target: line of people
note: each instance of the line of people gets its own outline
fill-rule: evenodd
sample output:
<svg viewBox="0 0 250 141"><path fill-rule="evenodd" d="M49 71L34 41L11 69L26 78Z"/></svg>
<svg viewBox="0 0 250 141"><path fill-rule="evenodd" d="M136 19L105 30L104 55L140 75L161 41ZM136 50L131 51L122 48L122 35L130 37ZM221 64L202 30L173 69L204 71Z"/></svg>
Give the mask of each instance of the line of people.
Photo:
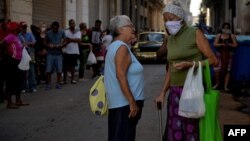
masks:
<svg viewBox="0 0 250 141"><path fill-rule="evenodd" d="M64 30L60 28L59 22L54 21L49 28L44 22L40 26L30 25L31 32L28 32L28 26L26 22L7 22L1 21L0 32L0 47L1 51L0 58L1 76L0 97L1 102L4 102L4 98L8 100L7 108L18 108L12 101L9 95L17 95L18 100L21 92L37 92L37 85L41 84L45 84L45 89L48 90L52 89L53 85L52 80L51 81L53 72L57 73L56 83L54 87L57 89L61 89L63 84L67 83L68 72L70 75L70 83L75 84L79 81L83 81L87 78L84 74L86 68L92 68L93 72L92 78L94 78L101 74L107 45L113 40L107 28L104 32L101 28L101 20L96 20L94 28L88 29L86 23L79 23L79 29L76 29L75 20L71 19L69 21L69 28ZM19 69L18 65L22 57L22 51L24 47L26 49L31 59L29 66L29 70L25 71ZM93 51L97 59L97 64L89 66L86 65L88 55L90 51ZM78 71L78 78L75 78L75 72ZM5 64L10 62L12 62L11 66ZM15 90L15 93L10 91Z"/></svg>

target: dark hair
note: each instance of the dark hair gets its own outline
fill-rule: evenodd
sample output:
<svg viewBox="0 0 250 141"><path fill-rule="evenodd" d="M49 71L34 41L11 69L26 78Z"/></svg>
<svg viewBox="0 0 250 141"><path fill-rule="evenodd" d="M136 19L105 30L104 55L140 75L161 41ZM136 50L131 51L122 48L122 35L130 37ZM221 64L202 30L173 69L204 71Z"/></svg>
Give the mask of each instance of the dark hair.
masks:
<svg viewBox="0 0 250 141"><path fill-rule="evenodd" d="M59 22L55 21L52 23L52 26L56 26L59 27Z"/></svg>
<svg viewBox="0 0 250 141"><path fill-rule="evenodd" d="M69 21L69 25L73 20L74 23L74 19L70 19Z"/></svg>
<svg viewBox="0 0 250 141"><path fill-rule="evenodd" d="M225 28L225 26L228 26L229 29L231 29L231 25L229 23L225 22L224 24L223 22L222 28Z"/></svg>
<svg viewBox="0 0 250 141"><path fill-rule="evenodd" d="M4 23L6 21L4 19L0 19L0 23Z"/></svg>
<svg viewBox="0 0 250 141"><path fill-rule="evenodd" d="M107 35L110 34L110 30L108 29L106 29L106 33Z"/></svg>
<svg viewBox="0 0 250 141"><path fill-rule="evenodd" d="M87 28L87 24L83 22L82 21L79 25L80 30L82 30L85 25L85 28Z"/></svg>
<svg viewBox="0 0 250 141"><path fill-rule="evenodd" d="M98 20L95 21L95 23L100 23L101 25L102 21L98 19Z"/></svg>

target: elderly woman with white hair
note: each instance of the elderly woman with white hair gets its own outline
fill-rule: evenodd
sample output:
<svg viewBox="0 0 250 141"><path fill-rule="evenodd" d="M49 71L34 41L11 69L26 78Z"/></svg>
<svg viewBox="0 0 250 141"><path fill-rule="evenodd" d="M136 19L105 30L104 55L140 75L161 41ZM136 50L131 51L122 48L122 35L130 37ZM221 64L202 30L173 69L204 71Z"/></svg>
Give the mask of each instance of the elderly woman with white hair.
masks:
<svg viewBox="0 0 250 141"><path fill-rule="evenodd" d="M129 17L124 15L116 16L110 20L110 30L113 37L113 41L107 48L107 52L105 60L104 79L105 88L108 101L109 112L108 117L108 141L135 141L136 133L136 126L141 116L144 99L144 87L143 66L140 64L131 51L129 45L132 39L135 38L135 29Z"/></svg>
<svg viewBox="0 0 250 141"><path fill-rule="evenodd" d="M204 62L203 58L206 58L210 64L215 65L217 64L217 60L210 47L208 42L206 38L203 34L201 30L194 27L189 27L184 20L185 16L184 10L177 4L167 4L163 10L163 15L166 28L171 36L168 37L167 46L168 53L167 58L169 63L169 67L167 72L165 76L165 80L163 86L159 95L155 100L155 102L160 102L164 105L165 96L167 91L170 90L169 92L167 106L167 119L165 131L164 136L164 140L171 141L199 141L199 119L193 119L182 117L178 115L179 103L179 99L180 99L188 69L193 66L193 62L201 61L204 66Z"/></svg>

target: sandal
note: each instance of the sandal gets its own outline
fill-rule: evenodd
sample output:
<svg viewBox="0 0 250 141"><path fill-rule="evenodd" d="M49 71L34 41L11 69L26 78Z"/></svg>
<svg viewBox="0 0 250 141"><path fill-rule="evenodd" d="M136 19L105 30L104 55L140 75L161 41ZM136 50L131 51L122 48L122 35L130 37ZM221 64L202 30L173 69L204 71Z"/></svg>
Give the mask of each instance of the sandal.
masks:
<svg viewBox="0 0 250 141"><path fill-rule="evenodd" d="M7 104L7 109L19 109L19 106L12 104Z"/></svg>
<svg viewBox="0 0 250 141"><path fill-rule="evenodd" d="M72 79L71 84L76 84L77 83L74 79L73 81Z"/></svg>
<svg viewBox="0 0 250 141"><path fill-rule="evenodd" d="M31 104L28 103L18 102L17 101L15 105L18 106L27 106Z"/></svg>

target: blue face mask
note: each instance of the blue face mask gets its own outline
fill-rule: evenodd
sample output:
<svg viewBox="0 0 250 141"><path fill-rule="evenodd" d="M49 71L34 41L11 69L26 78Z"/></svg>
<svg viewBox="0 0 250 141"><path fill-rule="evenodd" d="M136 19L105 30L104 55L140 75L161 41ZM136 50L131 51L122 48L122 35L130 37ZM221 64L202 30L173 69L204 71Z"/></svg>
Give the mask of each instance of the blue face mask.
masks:
<svg viewBox="0 0 250 141"><path fill-rule="evenodd" d="M176 35L178 33L182 26L181 22L183 21L181 20L179 21L167 21L165 24L166 27L168 31L171 35Z"/></svg>

